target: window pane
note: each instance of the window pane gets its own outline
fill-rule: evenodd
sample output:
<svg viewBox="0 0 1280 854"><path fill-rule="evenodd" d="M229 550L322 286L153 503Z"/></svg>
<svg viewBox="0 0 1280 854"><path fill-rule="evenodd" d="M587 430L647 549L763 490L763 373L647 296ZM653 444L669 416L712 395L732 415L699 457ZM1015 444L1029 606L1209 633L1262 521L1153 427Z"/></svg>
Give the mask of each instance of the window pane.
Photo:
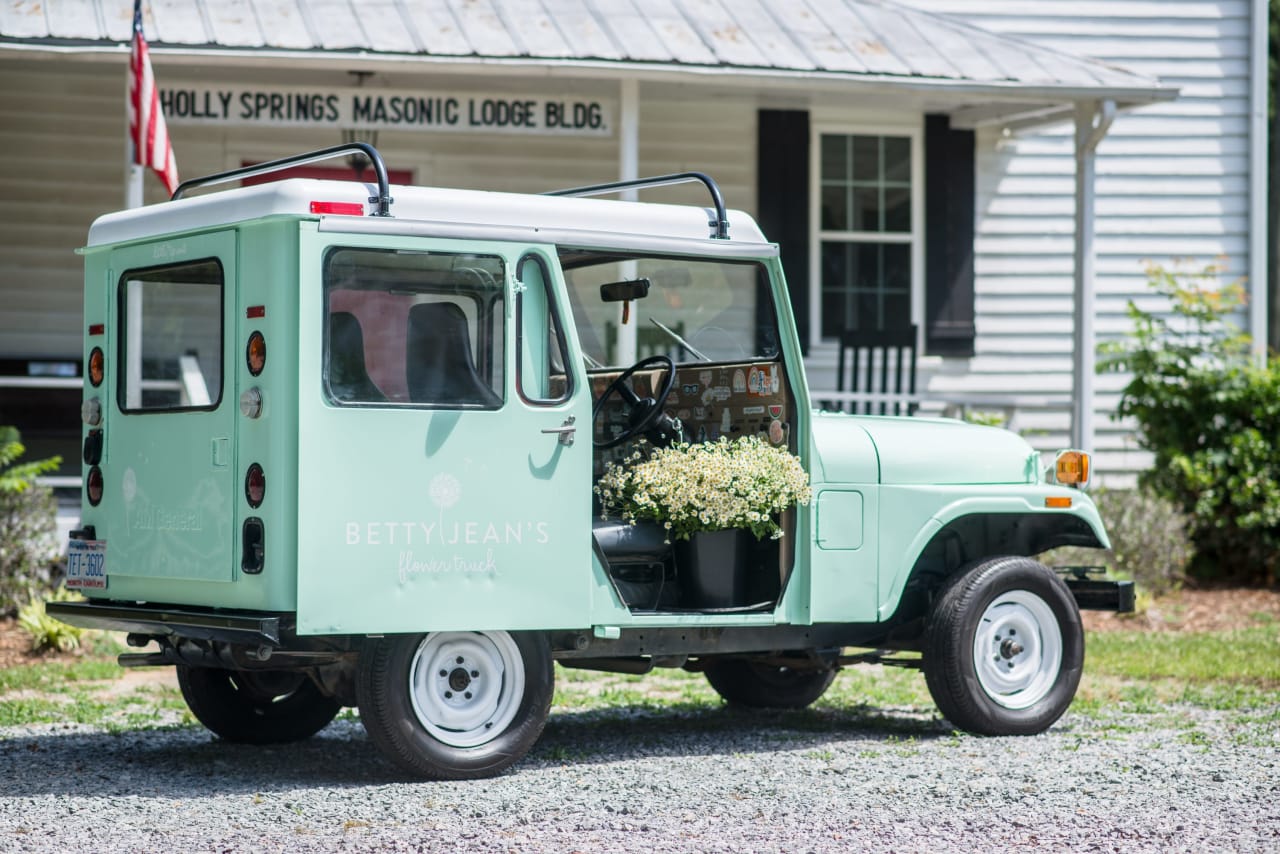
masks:
<svg viewBox="0 0 1280 854"><path fill-rule="evenodd" d="M324 261L327 314L324 384L329 399L338 404L409 405L466 408L498 408L503 400L504 329L504 263L500 257L473 255L344 248L331 250Z"/></svg>
<svg viewBox="0 0 1280 854"><path fill-rule="evenodd" d="M821 190L821 229L842 231L850 229L848 211L848 191L845 185L824 185Z"/></svg>
<svg viewBox="0 0 1280 854"><path fill-rule="evenodd" d="M884 192L884 225L883 230L887 232L909 232L911 228L911 192L909 188L903 188L885 187Z"/></svg>
<svg viewBox="0 0 1280 854"><path fill-rule="evenodd" d="M120 284L119 297L123 331L124 368L118 385L120 407L127 411L199 409L216 409L222 397L222 362L223 271L220 262L210 259L192 263L125 273Z"/></svg>
<svg viewBox="0 0 1280 854"><path fill-rule="evenodd" d="M620 303L601 301L600 285L632 279L647 279L650 283L649 296L632 301L628 322L636 325L637 358L663 353L678 363L690 364L705 361L692 353L694 349L711 361L743 361L776 358L779 338L765 269L757 263L712 261L689 258L636 257L623 259L616 253L564 250L561 255L580 344L589 361L602 367L630 366L632 360L623 356L618 345Z"/></svg>
<svg viewBox="0 0 1280 854"><path fill-rule="evenodd" d="M880 231L880 188L874 187L856 187L852 189L853 199L853 206L851 226L849 230L858 231Z"/></svg>
<svg viewBox="0 0 1280 854"><path fill-rule="evenodd" d="M822 335L828 337L836 336L847 329L885 329L910 323L910 244L848 243L830 241L824 242L821 249L822 279Z"/></svg>
<svg viewBox="0 0 1280 854"><path fill-rule="evenodd" d="M858 181L878 182L881 178L880 145L880 137L872 136L853 136L852 141L853 179Z"/></svg>
<svg viewBox="0 0 1280 854"><path fill-rule="evenodd" d="M821 176L823 181L845 181L849 179L848 162L848 137L841 135L823 135L821 139Z"/></svg>
<svg viewBox="0 0 1280 854"><path fill-rule="evenodd" d="M906 137L884 137L884 179L889 182L904 182L909 183L911 179L911 167L910 139Z"/></svg>

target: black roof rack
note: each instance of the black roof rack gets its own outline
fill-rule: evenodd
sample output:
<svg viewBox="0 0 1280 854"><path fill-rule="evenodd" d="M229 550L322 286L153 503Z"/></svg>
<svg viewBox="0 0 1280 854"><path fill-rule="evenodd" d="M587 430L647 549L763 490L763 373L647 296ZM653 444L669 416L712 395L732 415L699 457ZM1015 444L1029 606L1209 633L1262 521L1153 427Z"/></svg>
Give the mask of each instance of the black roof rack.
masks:
<svg viewBox="0 0 1280 854"><path fill-rule="evenodd" d="M319 150L188 180L180 184L173 193L171 200L178 200L190 189L217 184L273 172L354 153L363 154L369 161L375 171L379 194L369 198L369 202L377 205L377 209L371 216L390 216L389 209L391 201L387 171L383 159L374 147L366 143L354 142Z"/></svg>
<svg viewBox="0 0 1280 854"><path fill-rule="evenodd" d="M544 195L561 196L588 196L608 194L634 188L655 187L686 183L702 183L710 193L717 217L707 224L713 229L711 239L728 239L728 221L722 194L714 179L704 173L698 172L684 172L651 177L545 192Z"/></svg>

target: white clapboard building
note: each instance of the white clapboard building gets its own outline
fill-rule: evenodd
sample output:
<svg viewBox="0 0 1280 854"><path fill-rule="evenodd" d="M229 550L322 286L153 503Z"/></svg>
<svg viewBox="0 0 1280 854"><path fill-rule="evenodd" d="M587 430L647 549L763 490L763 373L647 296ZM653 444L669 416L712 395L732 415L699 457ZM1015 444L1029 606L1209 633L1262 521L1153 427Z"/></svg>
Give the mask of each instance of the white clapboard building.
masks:
<svg viewBox="0 0 1280 854"><path fill-rule="evenodd" d="M397 182L532 192L642 175L699 169L718 178L730 205L751 211L782 250L813 387L834 390L840 334L914 327L919 413L998 412L1045 449L1075 443L1096 449L1099 469L1119 482L1145 464L1126 425L1111 420L1122 378L1093 375L1094 340L1124 333L1126 300L1144 296L1144 262L1225 257L1231 276L1249 276L1252 301L1247 326L1265 342L1265 1L1259 0L699 0L159 0L145 3L145 31L183 179L340 143L375 138ZM95 216L124 206L129 0L45 0L0 4L0 422L22 427L33 453L62 452L68 487L77 483L82 325L78 248ZM676 188L652 191L655 199L700 202L698 195ZM148 175L146 202L163 201L163 187Z"/></svg>

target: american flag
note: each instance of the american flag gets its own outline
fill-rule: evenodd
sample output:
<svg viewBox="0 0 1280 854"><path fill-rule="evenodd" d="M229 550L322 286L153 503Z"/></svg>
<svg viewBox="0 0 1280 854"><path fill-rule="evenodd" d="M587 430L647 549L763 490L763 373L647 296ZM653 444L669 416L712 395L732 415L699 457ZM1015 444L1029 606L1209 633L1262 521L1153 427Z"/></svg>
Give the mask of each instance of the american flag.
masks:
<svg viewBox="0 0 1280 854"><path fill-rule="evenodd" d="M132 44L130 61L129 112L130 138L133 144L133 162L153 169L165 184L171 195L179 184L176 161L161 107L143 31L141 0L135 0Z"/></svg>

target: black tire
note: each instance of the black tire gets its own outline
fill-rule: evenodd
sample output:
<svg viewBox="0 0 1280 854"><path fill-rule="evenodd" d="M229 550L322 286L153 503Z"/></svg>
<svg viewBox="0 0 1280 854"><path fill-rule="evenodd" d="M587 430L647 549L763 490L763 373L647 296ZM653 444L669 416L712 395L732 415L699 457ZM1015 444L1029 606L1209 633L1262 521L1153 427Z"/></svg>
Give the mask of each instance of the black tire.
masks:
<svg viewBox="0 0 1280 854"><path fill-rule="evenodd" d="M751 708L774 709L799 709L807 707L821 697L834 680L836 672L834 668L818 670L788 668L740 658L728 658L708 662L704 673L712 688L730 704Z"/></svg>
<svg viewBox="0 0 1280 854"><path fill-rule="evenodd" d="M450 632L374 639L361 651L357 677L357 695L361 718L374 744L397 765L419 777L442 780L473 779L494 776L521 759L539 738L549 713L554 680L551 650L545 637L541 634L497 632Z"/></svg>
<svg viewBox="0 0 1280 854"><path fill-rule="evenodd" d="M177 666L177 677L182 694L193 715L207 728L223 739L232 742L250 744L286 743L309 738L330 723L343 706L338 700L323 695L314 683L303 673L286 671L236 671L221 669Z"/></svg>
<svg viewBox="0 0 1280 854"><path fill-rule="evenodd" d="M1062 716L1072 702L1080 680L1084 657L1084 637L1078 607L1066 584L1044 565L1026 557L1003 557L982 561L955 576L937 599L927 622L923 666L928 688L942 714L960 729L980 735L1029 735L1043 732Z"/></svg>

